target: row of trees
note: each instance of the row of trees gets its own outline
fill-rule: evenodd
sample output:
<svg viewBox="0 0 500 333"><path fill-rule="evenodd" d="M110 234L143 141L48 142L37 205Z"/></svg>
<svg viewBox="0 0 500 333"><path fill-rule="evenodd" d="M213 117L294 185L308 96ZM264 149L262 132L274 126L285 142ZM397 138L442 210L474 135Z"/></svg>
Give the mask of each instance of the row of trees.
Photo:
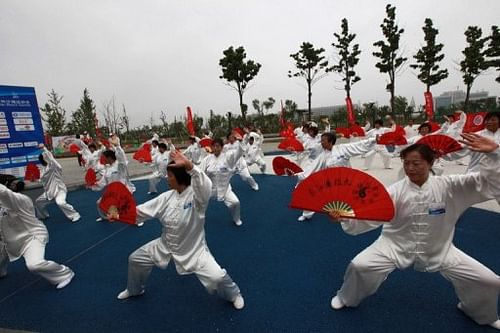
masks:
<svg viewBox="0 0 500 333"><path fill-rule="evenodd" d="M332 44L336 55L335 63L330 65L324 54L325 48L315 48L313 44L308 42L303 42L299 51L290 55L295 63L295 69L288 72L290 78L298 77L304 79L307 85L308 107L308 118L311 119L312 86L330 72L338 73L344 82L345 97L350 97L352 86L362 78L355 71L361 52L358 44L353 43L357 35L349 31L348 19L344 18L341 24L341 33L334 33L335 40ZM466 96L463 108L468 111L470 91L475 80L481 73L490 68L500 71L500 34L498 26L491 26L491 35L483 36L482 29L476 26L469 26L465 32L467 46L462 52L464 57L460 62L460 69L466 89ZM386 16L380 25L384 38L372 44L379 49L371 54L380 60L375 65L381 73L386 73L389 78L386 89L390 94L390 111L394 115L396 91L396 76L408 60L400 49L400 41L405 29L398 27L396 20L396 7L389 4L386 7ZM443 45L435 40L439 32L434 26L431 18L426 18L422 29L424 33L424 44L413 57L414 62L410 64L411 68L418 70L418 79L426 86L426 92L430 92L430 88L448 77L448 70L440 68L440 62L445 58L442 53ZM246 54L245 49L241 46L236 49L232 46L223 52L224 56L218 63L222 68L221 79L238 92L241 114L244 120L247 114L248 107L243 101L243 96L250 82L259 72L261 65L253 60L245 60ZM496 79L500 84L500 74Z"/></svg>

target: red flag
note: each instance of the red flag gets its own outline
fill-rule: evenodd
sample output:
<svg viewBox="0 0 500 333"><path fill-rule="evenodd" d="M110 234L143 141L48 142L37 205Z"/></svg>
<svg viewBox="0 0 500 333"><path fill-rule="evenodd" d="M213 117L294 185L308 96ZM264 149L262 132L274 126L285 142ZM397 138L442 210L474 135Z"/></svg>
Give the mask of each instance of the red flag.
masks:
<svg viewBox="0 0 500 333"><path fill-rule="evenodd" d="M429 120L433 119L434 115L434 110L432 93L430 92L426 92L424 93L425 103L425 111Z"/></svg>
<svg viewBox="0 0 500 333"><path fill-rule="evenodd" d="M186 124L188 132L191 136L194 136L195 134L195 130L194 125L191 108L188 105L187 110L187 124Z"/></svg>
<svg viewBox="0 0 500 333"><path fill-rule="evenodd" d="M348 124L354 124L355 120L354 112L351 99L349 98L351 97L346 97L345 101L346 101L347 112L347 116Z"/></svg>
<svg viewBox="0 0 500 333"><path fill-rule="evenodd" d="M483 112L469 113L468 112L466 122L463 128L463 133L475 132L479 131L485 128L484 118L488 112L484 111Z"/></svg>

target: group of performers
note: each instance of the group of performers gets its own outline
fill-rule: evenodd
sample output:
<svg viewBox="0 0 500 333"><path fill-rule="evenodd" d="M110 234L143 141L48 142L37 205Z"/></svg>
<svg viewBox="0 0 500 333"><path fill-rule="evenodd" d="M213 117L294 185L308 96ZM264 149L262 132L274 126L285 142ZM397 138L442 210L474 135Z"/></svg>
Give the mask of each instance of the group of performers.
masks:
<svg viewBox="0 0 500 333"><path fill-rule="evenodd" d="M500 330L497 307L500 277L492 271L454 246L452 242L456 223L461 214L473 204L500 197L500 113L488 113L485 118L485 129L477 133L462 133L464 114L456 121L443 126L439 133L458 138L465 148L456 154L456 158L470 157L470 163L465 174L441 176L433 173L436 155L428 146L416 143L422 136L431 135L431 124L423 123L416 132L413 124L405 128L408 144L397 151L403 162L404 177L386 189L394 203L396 214L389 223L348 219L336 213L330 213L331 222L339 222L345 232L354 235L382 227L380 237L351 261L346 271L343 284L330 302L334 310L357 306L365 298L373 294L392 271L412 266L418 271L439 272L452 283L459 299L458 308L480 325L489 325ZM157 193L157 185L161 178L166 178L169 190L136 207L138 226L151 219L158 219L163 226L161 236L135 250L129 257L127 286L116 298L121 299L143 295L148 278L154 266L165 268L172 259L179 274L195 274L209 293L216 293L239 309L244 308L244 300L238 286L217 262L209 250L205 238L205 213L211 198L225 203L236 226L241 226L240 202L230 185L231 177L237 173L253 190L258 191L259 186L248 170L248 165L255 164L265 173L266 167L262 154L263 135L255 129L246 129L244 136L234 131L228 135L225 142L218 138L212 139L209 152L200 145L202 139L193 136L187 149L182 154L168 141L161 141L157 136L150 140L152 157L149 195ZM39 219L49 218L44 206L53 199L68 219L76 223L81 216L66 200L67 189L62 180L61 166L47 149L41 144L42 183L45 191L34 203L22 193L23 183L9 177L0 179L1 234L0 277L5 276L7 263L23 256L29 270L39 274L61 289L69 283L75 274L67 267L45 259L44 251L48 236L45 226ZM303 142L304 152L295 156L304 169L296 175L298 184L317 171L338 166L350 167L350 158L365 155L365 169L370 168L374 153L381 153L385 168L391 168L391 155L385 145L378 144L379 136L393 129L383 127L383 121L377 120L366 136L344 144L336 144L337 137L325 120L325 130L320 132L318 124L310 122L295 130L296 138ZM129 177L126 157L118 138L113 137L108 148L80 145L88 168L94 168L100 179L90 189L100 191L113 182L122 182L132 194L136 190ZM314 212L304 211L297 220L306 221L312 218ZM100 221L109 215L98 208ZM98 163L100 153L105 157L105 165Z"/></svg>

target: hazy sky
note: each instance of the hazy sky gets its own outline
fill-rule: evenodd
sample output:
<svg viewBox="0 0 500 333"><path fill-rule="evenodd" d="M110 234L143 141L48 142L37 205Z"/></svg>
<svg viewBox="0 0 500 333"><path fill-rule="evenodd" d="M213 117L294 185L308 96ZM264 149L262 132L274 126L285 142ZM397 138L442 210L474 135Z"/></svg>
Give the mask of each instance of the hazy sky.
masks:
<svg viewBox="0 0 500 333"><path fill-rule="evenodd" d="M389 95L385 90L387 75L379 72L374 66L377 61L372 55L374 42L382 38L380 25L384 17L387 1L373 0L330 1L310 0L266 1L262 0L174 1L87 0L83 1L59 0L2 0L0 15L0 84L35 86L40 107L47 101L46 94L52 89L64 96L63 105L69 113L77 108L84 88L88 88L98 110L114 96L117 106L125 105L133 126L149 123L151 114L159 124L160 109L168 112L169 119L184 116L186 106L190 105L195 114L206 117L210 108L220 114L230 111L239 113L237 93L220 80L221 69L218 63L223 50L231 46L243 46L247 52L247 57L262 64L262 68L244 98L252 114L251 101L256 98L263 100L270 96L278 100L292 99L302 108L307 108L307 95L304 81L287 77L287 71L295 68L289 55L298 51L301 43L307 41L324 48L329 59L333 59L333 32L339 32L342 18L348 19L351 32L355 33L362 52L360 62L356 69L362 80L354 85L352 92L353 102L377 101L388 105ZM450 71L449 78L433 88L434 96L444 91L464 88L457 64L462 58L461 50L466 46L464 32L469 25L479 25L489 35L491 25L500 25L500 0L430 0L411 1L390 1L395 7L399 26L405 29L401 43L405 55L411 59L423 42L422 26L426 17L430 17L439 30L438 41L444 43L445 58L441 65ZM313 86L313 108L344 103L344 94L339 76L332 74ZM423 104L424 85L416 78L416 72L407 66L396 79L396 93ZM495 73L491 72L476 79L472 90L487 90L492 95L500 95L500 85L494 81Z"/></svg>

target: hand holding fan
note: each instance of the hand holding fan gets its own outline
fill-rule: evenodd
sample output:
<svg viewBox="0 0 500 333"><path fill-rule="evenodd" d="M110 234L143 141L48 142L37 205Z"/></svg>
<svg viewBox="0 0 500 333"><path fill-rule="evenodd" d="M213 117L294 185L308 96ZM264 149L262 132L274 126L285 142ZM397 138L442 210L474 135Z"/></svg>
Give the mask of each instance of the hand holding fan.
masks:
<svg viewBox="0 0 500 333"><path fill-rule="evenodd" d="M462 149L462 147L458 141L449 136L440 134L435 134L431 135L427 135L422 138L415 143L420 144L424 144L429 146L436 154L438 158L450 153L457 151Z"/></svg>
<svg viewBox="0 0 500 333"><path fill-rule="evenodd" d="M99 209L105 212L107 219L111 221L119 221L128 224L135 224L137 216L136 209L136 203L131 193L123 183L119 182L113 182L107 186L100 200Z"/></svg>
<svg viewBox="0 0 500 333"><path fill-rule="evenodd" d="M363 128L358 125L352 125L349 129L349 130L351 134L355 134L359 137L361 137L365 136L365 132Z"/></svg>
<svg viewBox="0 0 500 333"><path fill-rule="evenodd" d="M272 163L275 174L281 176L287 174L285 175L291 176L304 171L298 165L291 161L283 157L279 156L278 156L274 158Z"/></svg>
<svg viewBox="0 0 500 333"><path fill-rule="evenodd" d="M281 149L291 151L289 150L298 152L303 151L304 151L304 148L301 142L299 141L294 137L288 137L286 138L285 138L279 143L278 148Z"/></svg>
<svg viewBox="0 0 500 333"><path fill-rule="evenodd" d="M40 179L40 171L38 167L33 163L28 163L26 166L24 180L26 181L30 181L32 182Z"/></svg>
<svg viewBox="0 0 500 333"><path fill-rule="evenodd" d="M312 174L299 184L292 194L292 198L290 204L291 208L327 213L335 212L338 216L356 219L360 219L378 221L390 221L394 217L395 211L394 205L392 200L385 188L377 179L359 170L343 167L337 167L335 168L328 168Z"/></svg>

